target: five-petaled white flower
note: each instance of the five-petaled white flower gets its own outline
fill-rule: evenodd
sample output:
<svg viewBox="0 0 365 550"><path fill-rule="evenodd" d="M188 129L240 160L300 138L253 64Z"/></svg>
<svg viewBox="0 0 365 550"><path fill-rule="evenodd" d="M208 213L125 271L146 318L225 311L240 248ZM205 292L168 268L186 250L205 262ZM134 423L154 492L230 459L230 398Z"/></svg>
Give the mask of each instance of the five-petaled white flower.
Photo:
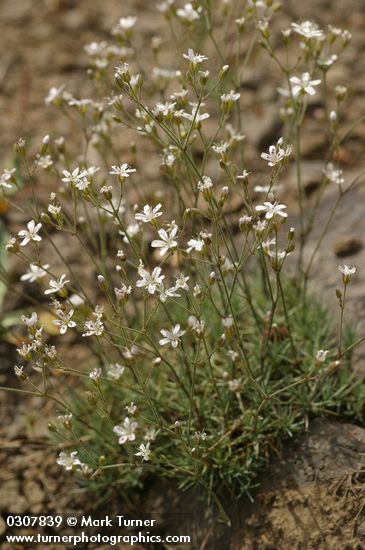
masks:
<svg viewBox="0 0 365 550"><path fill-rule="evenodd" d="M38 231L41 229L42 225L41 223L36 224L34 220L32 220L27 223L27 229L22 230L18 232L18 236L24 239L20 242L20 246L25 246L31 241L38 242L36 241L41 241L42 239L40 235L38 235Z"/></svg>
<svg viewBox="0 0 365 550"><path fill-rule="evenodd" d="M138 269L138 273L141 279L136 282L136 286L140 288L146 288L149 294L154 294L158 288L162 283L165 276L161 274L161 268L157 267L153 269L152 273L145 269L142 261L140 259L140 263Z"/></svg>
<svg viewBox="0 0 365 550"><path fill-rule="evenodd" d="M313 38L320 38L323 36L323 32L316 23L308 20L298 23L291 23L291 26L294 32L308 39Z"/></svg>
<svg viewBox="0 0 365 550"><path fill-rule="evenodd" d="M67 313L66 313L62 310L57 310L57 314L59 318L60 319L53 320L53 323L60 328L60 334L64 334L66 333L68 328L74 328L76 325L75 321L71 320L74 313L74 309L72 309Z"/></svg>
<svg viewBox="0 0 365 550"><path fill-rule="evenodd" d="M145 205L142 212L136 213L135 215L135 219L142 222L146 223L150 222L163 214L160 210L162 206L159 202L153 209L150 205Z"/></svg>
<svg viewBox="0 0 365 550"><path fill-rule="evenodd" d="M292 85L291 91L293 96L296 97L300 95L314 95L316 91L314 87L320 85L322 80L318 79L311 80L311 76L307 71L299 77L294 76L290 78L290 82Z"/></svg>
<svg viewBox="0 0 365 550"><path fill-rule="evenodd" d="M74 470L77 466L81 466L81 462L77 457L77 451L71 452L68 456L68 454L62 451L61 451L57 460L57 464L58 464L64 467L67 471Z"/></svg>
<svg viewBox="0 0 365 550"><path fill-rule="evenodd" d="M180 342L180 338L185 334L185 330L180 330L180 324L176 324L172 329L171 331L165 329L161 329L160 332L163 337L163 338L159 340L159 344L162 346L168 344L169 344L174 348L176 348Z"/></svg>
<svg viewBox="0 0 365 550"><path fill-rule="evenodd" d="M213 183L211 178L208 176L203 176L202 179L203 180L199 182L197 186L199 191L202 192L207 191L213 187Z"/></svg>
<svg viewBox="0 0 365 550"><path fill-rule="evenodd" d="M160 238L152 241L151 246L155 248L160 248L160 255L162 256L167 253L171 249L176 248L178 243L175 239L178 230L178 226L172 221L172 228L168 231L162 229L158 230L158 234Z"/></svg>
<svg viewBox="0 0 365 550"><path fill-rule="evenodd" d="M356 272L356 267L352 267L348 266L346 264L342 266L338 266L339 271L343 274L343 281L346 286L350 281L353 274L354 275Z"/></svg>
<svg viewBox="0 0 365 550"><path fill-rule="evenodd" d="M135 453L135 456L140 456L142 457L142 461L148 461L150 458L151 451L150 448L150 443L149 441L146 445L142 443L139 447L139 452Z"/></svg>
<svg viewBox="0 0 365 550"><path fill-rule="evenodd" d="M204 113L200 114L199 111L200 107L194 106L193 105L192 113L188 113L184 111L182 111L181 116L192 122L194 121L195 124L199 124L202 121L210 117L210 113Z"/></svg>
<svg viewBox="0 0 365 550"><path fill-rule="evenodd" d="M62 181L69 184L73 185L79 188L85 186L87 186L84 181L85 180L87 181L88 172L86 170L82 170L81 171L79 167L76 167L72 172L66 171L68 170L63 170L63 176Z"/></svg>
<svg viewBox="0 0 365 550"><path fill-rule="evenodd" d="M102 321L100 317L96 317L96 319L90 319L84 322L84 328L85 332L81 335L84 337L95 336L100 336L104 331L104 326Z"/></svg>
<svg viewBox="0 0 365 550"><path fill-rule="evenodd" d="M199 19L200 17L200 13L202 10L201 6L196 9L193 6L191 2L185 4L183 8L181 8L177 9L176 14L179 18L188 22L192 22Z"/></svg>
<svg viewBox="0 0 365 550"><path fill-rule="evenodd" d="M283 204L279 204L278 202L270 203L272 202L265 202L261 205L256 206L256 210L258 211L262 211L266 212L265 217L266 219L270 219L277 215L282 216L280 217L286 218L288 214L287 213L283 211L287 207Z"/></svg>
<svg viewBox="0 0 365 550"><path fill-rule="evenodd" d="M59 278L55 280L53 279L49 281L49 286L50 288L44 291L45 296L46 295L59 292L66 284L70 282L69 280L65 280L66 276L67 275L63 274Z"/></svg>
<svg viewBox="0 0 365 550"><path fill-rule="evenodd" d="M22 321L28 328L31 327L35 326L38 321L38 316L36 312L32 312L31 316L29 317L22 315L21 318Z"/></svg>
<svg viewBox="0 0 365 550"><path fill-rule="evenodd" d="M290 145L283 146L283 138L280 138L276 145L271 145L269 148L269 153L262 153L261 158L268 161L268 165L272 167L281 162L292 153L292 146Z"/></svg>
<svg viewBox="0 0 365 550"><path fill-rule="evenodd" d="M118 425L114 426L113 431L115 433L119 436L118 443L123 444L129 441L134 441L136 437L135 433L138 427L138 423L135 421L131 421L128 416L124 420L122 425Z"/></svg>
<svg viewBox="0 0 365 550"><path fill-rule="evenodd" d="M183 57L188 60L192 63L195 64L199 64L208 59L206 56L194 52L193 49L189 48L187 54L183 54Z"/></svg>
<svg viewBox="0 0 365 550"><path fill-rule="evenodd" d="M112 169L109 173L113 175L117 175L121 178L125 178L129 177L130 174L136 172L136 169L131 168L127 163L123 163L123 164L119 166L114 165L113 164Z"/></svg>
<svg viewBox="0 0 365 550"><path fill-rule="evenodd" d="M4 170L0 177L0 187L9 188L13 187L12 186L12 184L8 182L13 178L13 174L17 171L16 170L15 168L12 169L4 169Z"/></svg>
<svg viewBox="0 0 365 550"><path fill-rule="evenodd" d="M238 101L240 97L240 93L233 90L232 89L229 93L223 94L221 96L221 100L223 103L227 103L234 102Z"/></svg>
<svg viewBox="0 0 365 550"><path fill-rule="evenodd" d="M47 273L46 269L47 270L50 266L49 264L44 264L43 266L39 266L35 264L30 264L29 269L26 273L21 276L20 280L23 281L27 281L31 283L43 278Z"/></svg>
<svg viewBox="0 0 365 550"><path fill-rule="evenodd" d="M190 277L188 275L187 277L185 276L181 273L176 279L175 286L176 289L189 290L189 287L187 283Z"/></svg>
<svg viewBox="0 0 365 550"><path fill-rule="evenodd" d="M194 250L198 252L202 252L203 249L205 244L204 240L200 238L193 238L188 241L188 248L186 249L187 253L191 253Z"/></svg>

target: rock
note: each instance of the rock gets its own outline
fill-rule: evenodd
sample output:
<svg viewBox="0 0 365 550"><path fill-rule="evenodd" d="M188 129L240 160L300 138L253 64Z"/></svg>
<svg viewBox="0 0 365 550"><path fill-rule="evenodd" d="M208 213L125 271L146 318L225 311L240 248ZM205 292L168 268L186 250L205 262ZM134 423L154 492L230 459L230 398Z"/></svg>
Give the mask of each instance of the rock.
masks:
<svg viewBox="0 0 365 550"><path fill-rule="evenodd" d="M338 237L334 244L334 251L337 257L341 258L354 255L358 253L362 249L364 245L361 239L353 235L345 235Z"/></svg>

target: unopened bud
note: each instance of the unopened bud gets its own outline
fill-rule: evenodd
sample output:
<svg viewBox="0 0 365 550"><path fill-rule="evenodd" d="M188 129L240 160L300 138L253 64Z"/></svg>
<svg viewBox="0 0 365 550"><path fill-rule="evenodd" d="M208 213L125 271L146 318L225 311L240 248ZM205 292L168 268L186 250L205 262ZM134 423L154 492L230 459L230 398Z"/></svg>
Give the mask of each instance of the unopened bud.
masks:
<svg viewBox="0 0 365 550"><path fill-rule="evenodd" d="M107 289L107 285L104 276L100 275L97 276L97 277L100 289L105 292Z"/></svg>
<svg viewBox="0 0 365 550"><path fill-rule="evenodd" d="M219 73L219 79L223 79L226 75L229 69L229 65L224 65L221 69Z"/></svg>

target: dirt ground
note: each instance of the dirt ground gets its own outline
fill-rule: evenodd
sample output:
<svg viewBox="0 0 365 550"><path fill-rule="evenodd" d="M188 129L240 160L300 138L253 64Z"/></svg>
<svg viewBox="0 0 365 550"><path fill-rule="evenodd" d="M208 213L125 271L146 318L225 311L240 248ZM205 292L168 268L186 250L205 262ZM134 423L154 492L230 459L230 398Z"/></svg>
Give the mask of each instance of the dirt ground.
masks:
<svg viewBox="0 0 365 550"><path fill-rule="evenodd" d="M365 517L362 513L365 476L362 470L365 466L365 430L353 426L320 421L310 427L309 433L293 446L289 444L264 475L255 504L238 503L239 521L229 533L211 524L198 532L199 548L208 550L315 549L365 549ZM85 76L86 62L82 47L91 41L108 39L110 29L120 16L136 13L143 18L142 32L150 39L158 27L153 3L140 0L0 0L0 110L1 114L0 151L0 167L12 165L12 144L22 136L37 144L47 132L73 140L73 128L66 119L45 106L44 99L50 87L66 83L76 96L87 96L88 86ZM55 464L55 452L44 435L49 407L36 401L19 399L15 394L0 393L1 420L0 433L0 511L3 516L8 513L85 510L87 498ZM365 194L364 178L360 178L356 188L343 202L321 247L312 285L333 308L334 314L338 313L334 291L339 280L337 265L344 263L358 266L358 271L350 290L348 315L363 331L365 326L365 218L364 214ZM353 40L341 63L333 71L328 85L343 84L349 85L350 95L344 118L347 129L365 110L363 78L365 67L365 5L363 0L310 0L303 2L284 0L284 9L277 22L284 29L292 19L314 19L321 25L329 23L351 30ZM245 130L257 155L278 137L275 132L278 125L277 99L271 87L259 85L264 71L273 69L263 65L250 70L245 80L245 103L250 114L245 118ZM304 180L309 189L321 178L324 138L316 131L321 122L321 108L313 103L313 124L307 127L303 143L304 159ZM341 151L346 182L356 177L365 169L364 141L365 125L361 123ZM0 342L0 384L13 383L13 366L16 359L13 347ZM16 231L25 221L20 215L7 212L2 216L10 231ZM324 220L336 198L335 191L328 193L321 207L320 218ZM283 199L290 207L293 173L291 167L284 181L287 186ZM357 370L365 372L365 346L358 351ZM320 231L319 225L314 230L308 249L309 254ZM183 505L185 497L175 496L176 509ZM0 537L5 531L4 520L0 517ZM72 353L82 355L82 349L73 348ZM18 305L9 298L7 308Z"/></svg>

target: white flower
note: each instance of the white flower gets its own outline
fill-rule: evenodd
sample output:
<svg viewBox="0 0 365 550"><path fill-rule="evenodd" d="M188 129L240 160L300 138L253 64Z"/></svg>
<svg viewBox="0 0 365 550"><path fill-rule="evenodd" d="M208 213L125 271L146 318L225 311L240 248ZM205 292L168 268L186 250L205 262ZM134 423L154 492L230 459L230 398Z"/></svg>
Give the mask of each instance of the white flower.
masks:
<svg viewBox="0 0 365 550"><path fill-rule="evenodd" d="M192 63L195 64L199 64L208 59L206 56L196 53L190 48L189 47L187 54L183 54L183 57L188 60Z"/></svg>
<svg viewBox="0 0 365 550"><path fill-rule="evenodd" d="M171 331L165 329L161 329L160 332L163 337L163 338L159 340L159 344L162 346L168 344L170 344L173 348L177 347L180 341L181 336L185 335L185 331L181 330L180 329L180 324L176 324L172 329Z"/></svg>
<svg viewBox="0 0 365 550"><path fill-rule="evenodd" d="M319 363L324 363L326 360L327 356L329 352L328 350L324 350L320 349L322 350L318 350L316 354L316 361Z"/></svg>
<svg viewBox="0 0 365 550"><path fill-rule="evenodd" d="M126 368L118 363L114 364L110 365L107 370L107 375L109 379L117 381L121 378Z"/></svg>
<svg viewBox="0 0 365 550"><path fill-rule="evenodd" d="M331 163L326 164L326 168L323 172L325 176L329 181L338 185L343 185L345 182L342 170L338 169L335 169L334 165Z"/></svg>
<svg viewBox="0 0 365 550"><path fill-rule="evenodd" d="M275 185L267 185L261 186L263 185L258 185L254 186L254 191L257 193L264 193L266 194L270 192L274 193L279 191L283 189L283 185L282 184L279 184Z"/></svg>
<svg viewBox="0 0 365 550"><path fill-rule="evenodd" d="M213 187L213 183L210 177L206 176L204 176L203 175L201 183L200 181L197 186L199 191L202 192L207 191Z"/></svg>
<svg viewBox="0 0 365 550"><path fill-rule="evenodd" d="M126 17L120 18L117 25L112 29L112 33L113 35L117 35L123 33L123 31L130 31L135 25L137 21L137 17L132 16L128 16Z"/></svg>
<svg viewBox="0 0 365 550"><path fill-rule="evenodd" d="M123 444L129 441L134 441L136 437L135 432L138 427L138 423L134 421L130 421L127 416L124 420L122 425L118 425L114 426L113 431L115 433L119 436L118 443Z"/></svg>
<svg viewBox="0 0 365 550"><path fill-rule="evenodd" d="M183 8L177 9L176 14L179 18L188 22L192 22L199 19L202 8L200 7L199 6L196 10L193 6L192 3L186 3Z"/></svg>
<svg viewBox="0 0 365 550"><path fill-rule="evenodd" d="M8 182L12 179L14 172L15 174L16 170L15 168L12 169L5 169L0 177L0 187L9 188L13 187L12 186L12 184Z"/></svg>
<svg viewBox="0 0 365 550"><path fill-rule="evenodd" d="M353 275L356 273L356 267L350 267L346 265L342 266L338 266L339 271L343 274L343 281L345 285L349 283L352 276Z"/></svg>
<svg viewBox="0 0 365 550"><path fill-rule="evenodd" d="M49 281L49 286L50 288L44 291L44 294L47 295L59 292L66 284L70 282L69 280L65 280L66 276L64 273L62 276L55 280L53 280L53 279Z"/></svg>
<svg viewBox="0 0 365 550"><path fill-rule="evenodd" d="M283 138L280 138L276 145L271 145L269 148L269 153L262 153L260 157L267 161L268 161L268 165L272 167L281 162L292 153L292 145L286 145L285 148L282 147L283 143Z"/></svg>
<svg viewBox="0 0 365 550"><path fill-rule="evenodd" d="M31 241L37 242L43 240L39 234L38 236L38 232L42 226L42 224L40 223L36 224L34 220L32 220L27 223L27 230L22 230L18 232L18 236L22 238L22 242L20 242L20 246L25 246Z"/></svg>
<svg viewBox="0 0 365 550"><path fill-rule="evenodd" d="M222 319L222 324L225 329L228 329L232 327L234 323L233 317L230 314L230 316L223 318Z"/></svg>
<svg viewBox="0 0 365 550"><path fill-rule="evenodd" d="M149 428L146 432L144 437L145 441L154 441L156 438L156 430L153 428ZM161 358L156 358L159 359Z"/></svg>
<svg viewBox="0 0 365 550"><path fill-rule="evenodd" d="M238 101L240 97L240 93L233 90L229 91L231 92L221 95L221 98L220 98L223 103L229 103Z"/></svg>
<svg viewBox="0 0 365 550"><path fill-rule="evenodd" d="M50 266L49 264L44 264L42 267L35 264L30 264L29 269L26 273L21 276L20 280L23 281L28 281L31 283L43 278L47 273L46 269L47 270Z"/></svg>
<svg viewBox="0 0 365 550"><path fill-rule="evenodd" d="M160 257L167 253L171 249L176 248L178 243L175 239L178 230L178 226L172 221L172 228L168 231L162 229L158 230L158 234L160 238L159 240L152 240L151 246L155 248L160 248Z"/></svg>
<svg viewBox="0 0 365 550"><path fill-rule="evenodd" d="M175 286L167 289L165 289L164 285L159 285L157 289L159 296L160 301L164 303L168 298L175 297L180 297L181 295L177 293L177 289L178 290Z"/></svg>
<svg viewBox="0 0 365 550"><path fill-rule="evenodd" d="M193 122L194 120L195 124L199 124L202 121L210 117L209 113L205 113L201 114L199 112L200 107L196 106L194 106L191 114L184 111L181 112L181 116L192 122Z"/></svg>
<svg viewBox="0 0 365 550"><path fill-rule="evenodd" d="M157 267L153 269L152 273L151 273L145 269L143 264L141 260L138 269L138 273L141 279L136 282L136 286L142 288L146 288L150 294L154 294L158 288L162 283L162 282L165 277L164 275L161 275L161 268Z"/></svg>
<svg viewBox="0 0 365 550"><path fill-rule="evenodd" d="M137 409L137 406L133 403L135 402L131 402L130 404L125 407L128 413L129 414L133 416L135 413Z"/></svg>
<svg viewBox="0 0 365 550"><path fill-rule="evenodd" d="M149 442L145 445L142 443L139 447L139 452L135 453L135 456L140 456L142 457L142 461L148 461L150 457L151 452L150 447L150 442Z"/></svg>
<svg viewBox="0 0 365 550"><path fill-rule="evenodd" d="M84 324L84 328L85 332L81 335L84 337L87 337L95 335L96 336L100 336L104 331L104 326L100 318L99 318L94 319L96 320L92 319L87 320Z"/></svg>
<svg viewBox="0 0 365 550"><path fill-rule="evenodd" d="M227 124L226 127L226 129L229 134L232 141L239 142L245 140L246 136L245 134L236 130L231 124Z"/></svg>
<svg viewBox="0 0 365 550"><path fill-rule="evenodd" d="M218 144L213 144L212 149L212 150L218 154L223 154L228 150L230 145L229 142L222 142Z"/></svg>
<svg viewBox="0 0 365 550"><path fill-rule="evenodd" d="M48 211L51 215L56 216L60 214L61 212L61 205L59 205L49 204L47 208Z"/></svg>
<svg viewBox="0 0 365 550"><path fill-rule="evenodd" d="M31 317L27 317L24 315L21 316L21 317L22 322L29 328L30 327L36 326L35 325L38 321L38 316L36 312L32 312Z"/></svg>
<svg viewBox="0 0 365 550"><path fill-rule="evenodd" d="M117 175L121 178L125 178L129 177L130 174L136 172L136 169L131 168L127 163L123 163L122 165L118 166L112 165L112 169L109 173L113 175Z"/></svg>
<svg viewBox="0 0 365 550"><path fill-rule="evenodd" d="M135 219L142 222L146 223L150 222L155 219L162 215L162 211L161 213L160 210L162 206L161 204L157 204L153 209L150 205L145 205L142 212L136 213L135 215Z"/></svg>
<svg viewBox="0 0 365 550"><path fill-rule="evenodd" d="M51 156L52 155L42 155L38 154L36 157L36 161L37 165L46 170L46 169L50 168L53 164L53 160Z"/></svg>
<svg viewBox="0 0 365 550"><path fill-rule="evenodd" d="M91 380L96 382L99 381L100 378L102 373L100 368L96 367L98 368L95 368L89 373L89 377Z"/></svg>
<svg viewBox="0 0 365 550"><path fill-rule="evenodd" d="M66 313L62 310L57 310L57 314L59 318L60 319L52 320L55 325L60 327L60 334L64 334L66 333L68 328L73 328L77 325L76 324L72 319L73 313L74 315L74 310L72 309L67 313Z"/></svg>
<svg viewBox="0 0 365 550"><path fill-rule="evenodd" d="M187 253L191 253L194 250L198 252L200 252L202 251L205 244L203 239L199 238L197 239L193 238L188 241L188 248L186 249Z"/></svg>
<svg viewBox="0 0 365 550"><path fill-rule="evenodd" d="M197 284L196 284L193 289L193 294L195 298L201 297L202 291L201 285Z"/></svg>
<svg viewBox="0 0 365 550"><path fill-rule="evenodd" d="M128 298L128 297L131 293L132 289L131 285L127 287L125 284L121 284L123 285L119 288L114 288L114 292L117 300L123 302L125 302Z"/></svg>
<svg viewBox="0 0 365 550"><path fill-rule="evenodd" d="M14 373L18 378L22 379L26 378L26 375L23 370L24 370L24 367L22 366L20 367L16 365L14 367Z"/></svg>
<svg viewBox="0 0 365 550"><path fill-rule="evenodd" d="M63 176L62 180L64 183L68 183L77 187L83 187L84 184L85 186L84 180L88 181L87 179L88 173L86 170L82 170L81 171L79 167L76 167L72 172L66 171L68 170L63 170Z"/></svg>
<svg viewBox="0 0 365 550"><path fill-rule="evenodd" d="M31 345L27 344L24 341L19 349L18 347L17 349L17 353L22 357L27 357L30 353L32 349Z"/></svg>
<svg viewBox="0 0 365 550"><path fill-rule="evenodd" d="M281 217L285 218L287 217L287 213L282 211L287 208L284 204L280 204L277 202L273 203L269 202L265 202L261 205L256 206L256 210L258 211L262 211L266 212L265 217L266 219L270 219L277 215L281 216Z"/></svg>
<svg viewBox="0 0 365 550"><path fill-rule="evenodd" d="M161 116L167 117L172 113L174 112L176 104L176 102L172 102L168 101L165 103L157 103L152 112L154 116L163 115Z"/></svg>
<svg viewBox="0 0 365 550"><path fill-rule="evenodd" d="M322 83L320 79L312 80L309 73L305 72L299 77L294 76L290 78L290 81L293 86L291 87L292 95L295 97L306 94L311 95L315 94L315 87Z"/></svg>
<svg viewBox="0 0 365 550"><path fill-rule="evenodd" d="M77 457L77 451L71 452L69 455L63 451L59 453L59 456L56 463L64 467L67 471L74 470L76 466L81 466L82 463L80 461Z"/></svg>
<svg viewBox="0 0 365 550"><path fill-rule="evenodd" d="M57 102L61 101L67 97L68 93L64 91L65 86L63 85L59 87L51 87L45 100L46 105L57 104Z"/></svg>
<svg viewBox="0 0 365 550"><path fill-rule="evenodd" d="M246 170L242 170L244 171L240 174L236 176L236 179L241 179L246 180L251 173L252 172L250 172Z"/></svg>
<svg viewBox="0 0 365 550"><path fill-rule="evenodd" d="M189 326L197 336L201 336L204 334L205 328L205 321L203 320L198 320L194 315L190 315L188 319L188 324Z"/></svg>
<svg viewBox="0 0 365 550"><path fill-rule="evenodd" d="M175 288L185 290L189 290L189 285L188 287L187 281L189 280L189 276L186 277L182 274L181 274L176 278L175 283Z"/></svg>
<svg viewBox="0 0 365 550"><path fill-rule="evenodd" d="M300 23L291 23L291 28L292 26L293 31L302 36L309 39L312 38L320 38L323 36L323 32L316 23L307 20Z"/></svg>
<svg viewBox="0 0 365 550"><path fill-rule="evenodd" d="M126 231L125 233L121 232L120 232L123 236L123 241L127 244L129 244L131 239L135 237L135 236L139 234L141 229L139 224L138 223L134 223L127 226Z"/></svg>

